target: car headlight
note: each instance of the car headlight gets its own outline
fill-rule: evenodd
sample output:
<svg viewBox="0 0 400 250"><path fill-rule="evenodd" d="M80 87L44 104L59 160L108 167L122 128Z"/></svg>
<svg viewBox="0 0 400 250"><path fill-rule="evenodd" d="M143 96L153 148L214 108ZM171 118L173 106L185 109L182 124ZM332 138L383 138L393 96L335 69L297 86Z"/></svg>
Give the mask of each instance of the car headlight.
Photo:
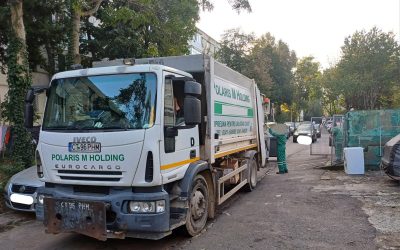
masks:
<svg viewBox="0 0 400 250"><path fill-rule="evenodd" d="M28 195L18 194L19 193L14 193L10 195L10 201L14 203L17 203L27 205L32 205L34 201L33 197Z"/></svg>
<svg viewBox="0 0 400 250"><path fill-rule="evenodd" d="M165 211L165 200L161 200L157 201L129 201L128 205L128 209L130 213L161 213Z"/></svg>
<svg viewBox="0 0 400 250"><path fill-rule="evenodd" d="M44 201L44 196L45 195L41 194L37 196L37 202L41 205L43 205Z"/></svg>

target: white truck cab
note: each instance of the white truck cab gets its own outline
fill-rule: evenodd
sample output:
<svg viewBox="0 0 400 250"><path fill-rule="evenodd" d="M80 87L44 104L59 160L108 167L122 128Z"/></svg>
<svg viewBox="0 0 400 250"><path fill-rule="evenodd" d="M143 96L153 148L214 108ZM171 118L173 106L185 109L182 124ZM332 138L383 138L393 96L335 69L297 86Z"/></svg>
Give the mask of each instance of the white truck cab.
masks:
<svg viewBox="0 0 400 250"><path fill-rule="evenodd" d="M135 60L136 65L124 65L121 60L97 63L97 67L63 72L54 75L47 91L47 102L36 153L38 177L45 183L45 187L38 191L37 217L43 220L47 233L76 232L100 239L132 237L158 239L170 234L174 228L185 225L187 232L192 236L200 233L209 218L215 216L215 206L220 204L244 186L249 190L255 188L257 181L257 169L265 163L266 157L263 126L264 120L262 99L256 84L251 80L204 55ZM27 108L34 98L27 97Z"/></svg>

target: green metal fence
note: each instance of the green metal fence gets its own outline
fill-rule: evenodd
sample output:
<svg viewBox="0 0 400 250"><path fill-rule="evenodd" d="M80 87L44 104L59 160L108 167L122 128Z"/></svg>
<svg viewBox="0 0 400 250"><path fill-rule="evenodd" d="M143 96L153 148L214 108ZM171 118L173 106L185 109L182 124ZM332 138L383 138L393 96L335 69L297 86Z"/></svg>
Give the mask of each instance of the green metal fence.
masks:
<svg viewBox="0 0 400 250"><path fill-rule="evenodd" d="M343 135L343 145L346 147L364 147L364 159L366 168L373 169L379 169L380 160L383 154L382 150L385 143L395 136L400 133L400 109L393 110L379 110L357 111L351 111L346 114L344 118Z"/></svg>

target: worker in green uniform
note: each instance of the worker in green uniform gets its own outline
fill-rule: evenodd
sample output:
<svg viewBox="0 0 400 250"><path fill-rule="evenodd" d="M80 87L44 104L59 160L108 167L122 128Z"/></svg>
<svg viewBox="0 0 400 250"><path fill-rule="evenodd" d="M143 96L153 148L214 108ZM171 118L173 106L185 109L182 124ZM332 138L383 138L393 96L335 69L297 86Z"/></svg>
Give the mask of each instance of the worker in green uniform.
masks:
<svg viewBox="0 0 400 250"><path fill-rule="evenodd" d="M269 133L277 138L277 161L279 172L278 170L277 174L283 174L288 173L287 165L286 160L286 136L283 134L282 134L275 132L270 128L269 131Z"/></svg>
<svg viewBox="0 0 400 250"><path fill-rule="evenodd" d="M341 127L337 126L335 126L332 132L334 140L335 154L335 158L336 158L334 162L336 163L340 163L342 161L343 147L343 132Z"/></svg>

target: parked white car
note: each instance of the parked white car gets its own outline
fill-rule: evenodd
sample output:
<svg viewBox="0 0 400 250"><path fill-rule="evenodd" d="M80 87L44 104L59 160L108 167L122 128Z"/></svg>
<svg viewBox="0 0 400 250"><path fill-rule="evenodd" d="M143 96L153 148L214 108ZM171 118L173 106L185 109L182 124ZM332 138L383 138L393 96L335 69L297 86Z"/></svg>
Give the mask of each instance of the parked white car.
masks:
<svg viewBox="0 0 400 250"><path fill-rule="evenodd" d="M37 201L37 189L45 184L38 179L35 165L18 173L13 176L9 181L5 187L4 194L5 202L8 207L14 210L33 212L35 212L35 209Z"/></svg>

